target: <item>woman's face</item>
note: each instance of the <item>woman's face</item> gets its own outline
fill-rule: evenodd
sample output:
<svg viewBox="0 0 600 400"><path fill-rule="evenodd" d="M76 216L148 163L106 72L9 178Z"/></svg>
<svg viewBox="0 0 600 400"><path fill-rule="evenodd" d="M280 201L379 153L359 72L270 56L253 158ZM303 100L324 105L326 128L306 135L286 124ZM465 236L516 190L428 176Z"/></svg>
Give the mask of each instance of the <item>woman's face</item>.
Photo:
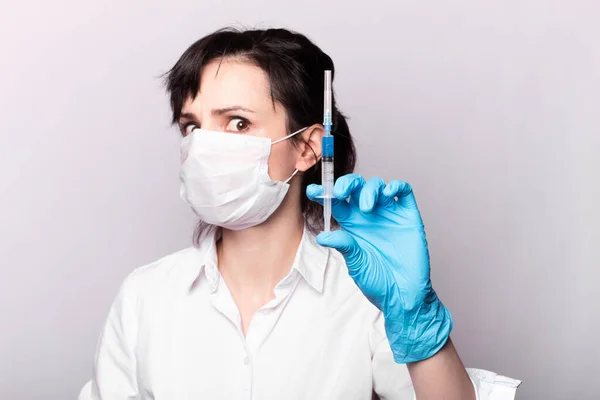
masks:
<svg viewBox="0 0 600 400"><path fill-rule="evenodd" d="M215 131L269 138L274 141L288 135L287 128L287 115L282 105L272 101L268 77L260 68L239 60L231 59L217 59L205 66L200 78L200 90L194 99L190 98L184 103L179 124L183 135L189 135L195 127ZM301 151L288 140L272 145L269 161L269 174L272 180L283 181L289 178L298 166Z"/></svg>

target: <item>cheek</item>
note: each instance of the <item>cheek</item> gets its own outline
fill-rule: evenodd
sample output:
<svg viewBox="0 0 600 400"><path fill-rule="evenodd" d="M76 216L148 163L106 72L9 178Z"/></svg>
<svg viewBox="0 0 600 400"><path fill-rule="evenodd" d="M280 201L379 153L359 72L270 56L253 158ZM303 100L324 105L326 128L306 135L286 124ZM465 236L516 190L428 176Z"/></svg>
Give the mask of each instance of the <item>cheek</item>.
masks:
<svg viewBox="0 0 600 400"><path fill-rule="evenodd" d="M297 154L295 147L290 143L282 142L272 146L271 153L269 159L269 175L272 180L277 181L284 181L291 176L295 169Z"/></svg>

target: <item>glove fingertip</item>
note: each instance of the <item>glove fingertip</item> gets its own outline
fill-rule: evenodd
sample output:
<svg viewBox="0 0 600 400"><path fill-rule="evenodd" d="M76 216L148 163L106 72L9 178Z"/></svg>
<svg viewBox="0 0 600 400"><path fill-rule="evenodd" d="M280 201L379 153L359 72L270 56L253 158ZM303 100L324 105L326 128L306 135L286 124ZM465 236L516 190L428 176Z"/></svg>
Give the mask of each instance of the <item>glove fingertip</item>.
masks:
<svg viewBox="0 0 600 400"><path fill-rule="evenodd" d="M339 200L345 200L348 196L347 192L347 188L340 187L334 186L333 191L333 196Z"/></svg>
<svg viewBox="0 0 600 400"><path fill-rule="evenodd" d="M321 232L321 233L317 235L316 240L319 245L327 247L331 247L332 232Z"/></svg>
<svg viewBox="0 0 600 400"><path fill-rule="evenodd" d="M310 185L306 187L306 195L309 199L314 200L321 194L323 189L321 185L313 184Z"/></svg>
<svg viewBox="0 0 600 400"><path fill-rule="evenodd" d="M375 200L371 197L361 197L359 201L359 207L360 211L364 214L368 214L370 213L374 210L375 204Z"/></svg>
<svg viewBox="0 0 600 400"><path fill-rule="evenodd" d="M394 194L397 190L397 185L392 182L383 189L382 193L383 195L388 197Z"/></svg>
<svg viewBox="0 0 600 400"><path fill-rule="evenodd" d="M314 193L319 191L322 190L322 186L317 184L311 184L306 187L307 194L309 192L310 192Z"/></svg>

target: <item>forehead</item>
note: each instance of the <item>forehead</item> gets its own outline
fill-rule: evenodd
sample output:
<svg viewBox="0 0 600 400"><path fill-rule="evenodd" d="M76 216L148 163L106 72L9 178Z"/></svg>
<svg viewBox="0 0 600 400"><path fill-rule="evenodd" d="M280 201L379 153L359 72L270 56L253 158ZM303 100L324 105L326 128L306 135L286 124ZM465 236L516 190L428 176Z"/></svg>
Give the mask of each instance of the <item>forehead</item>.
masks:
<svg viewBox="0 0 600 400"><path fill-rule="evenodd" d="M227 108L235 105L249 108L258 112L263 111L273 110L273 105L268 77L264 71L258 67L242 60L232 59L216 59L204 66L200 78L200 90L194 99L188 99L184 105L183 109L191 107L195 108L200 107L214 109Z"/></svg>

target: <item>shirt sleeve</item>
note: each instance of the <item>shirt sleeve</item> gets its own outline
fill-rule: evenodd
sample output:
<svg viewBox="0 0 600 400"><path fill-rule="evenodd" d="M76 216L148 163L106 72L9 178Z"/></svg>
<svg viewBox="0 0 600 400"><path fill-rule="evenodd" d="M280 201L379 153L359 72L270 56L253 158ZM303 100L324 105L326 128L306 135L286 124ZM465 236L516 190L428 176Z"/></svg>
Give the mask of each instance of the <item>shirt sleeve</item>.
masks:
<svg viewBox="0 0 600 400"><path fill-rule="evenodd" d="M84 386L79 395L78 400L136 400L140 398L137 383L136 362L134 350L137 340L137 316L138 302L135 287L135 272L127 277L121 286L118 294L112 304L102 332L97 344L93 372L93 379Z"/></svg>
<svg viewBox="0 0 600 400"><path fill-rule="evenodd" d="M403 364L398 364L394 361L391 349L385 333L383 315L379 313L370 336L371 347L373 352L372 361L373 385L374 391L381 400L415 400L416 398L407 366ZM465 368L475 388L477 400L514 400L517 389L521 382L486 370L470 368Z"/></svg>

